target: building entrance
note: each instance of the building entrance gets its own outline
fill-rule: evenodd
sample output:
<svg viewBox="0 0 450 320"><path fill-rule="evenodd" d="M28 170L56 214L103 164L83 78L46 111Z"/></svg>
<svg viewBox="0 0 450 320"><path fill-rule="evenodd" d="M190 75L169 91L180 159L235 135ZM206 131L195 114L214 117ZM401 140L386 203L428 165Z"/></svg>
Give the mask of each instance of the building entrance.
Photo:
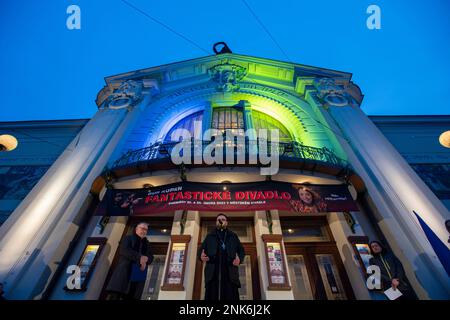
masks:
<svg viewBox="0 0 450 320"><path fill-rule="evenodd" d="M290 217L285 219L281 218L281 224L288 264L289 276L295 300L341 300L354 299L354 297L347 275L335 243L325 217L291 218Z"/></svg>
<svg viewBox="0 0 450 320"><path fill-rule="evenodd" d="M241 288L239 290L240 300L259 300L260 296L259 275L255 239L253 218L239 218L233 217L229 222L229 228L237 234L245 250L245 258L239 267L239 275L241 284ZM197 259L195 275L195 279L193 299L198 300L203 300L205 287L204 278L204 265L201 261ZM201 225L197 248L200 248L202 242L208 233L215 228L215 218L203 218L201 221Z"/></svg>

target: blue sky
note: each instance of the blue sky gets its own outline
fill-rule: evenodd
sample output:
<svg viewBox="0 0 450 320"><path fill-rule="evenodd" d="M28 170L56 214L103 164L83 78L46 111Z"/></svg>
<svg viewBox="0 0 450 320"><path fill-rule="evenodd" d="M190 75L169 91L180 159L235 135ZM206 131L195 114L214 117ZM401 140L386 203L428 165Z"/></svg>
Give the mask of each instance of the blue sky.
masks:
<svg viewBox="0 0 450 320"><path fill-rule="evenodd" d="M2 0L0 4L0 67L1 121L89 118L96 112L95 97L104 84L104 77L124 72L207 55L135 11L119 0L102 1L98 0ZM246 0L274 36L292 61L305 64L351 72L354 80L365 93L362 109L369 115L426 114L449 114L450 66L450 0L370 0L317 0L313 1L293 0L262 1ZM127 0L193 40L209 51L213 42L226 41L235 53L283 60L287 60L257 23L240 0L216 1L179 1ZM371 3L381 7L382 30L369 30L366 26L366 9ZM71 3L81 7L81 30L67 30L66 25L66 9Z"/></svg>

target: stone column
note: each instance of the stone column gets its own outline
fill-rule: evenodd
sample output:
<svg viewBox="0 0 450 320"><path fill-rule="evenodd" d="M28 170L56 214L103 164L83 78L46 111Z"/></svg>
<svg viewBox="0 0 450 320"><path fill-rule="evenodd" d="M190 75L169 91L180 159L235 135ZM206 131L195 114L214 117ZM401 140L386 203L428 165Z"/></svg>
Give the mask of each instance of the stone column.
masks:
<svg viewBox="0 0 450 320"><path fill-rule="evenodd" d="M30 299L39 298L52 277L71 241L79 228L79 224L86 211L90 189L95 178L100 175L109 158L130 122L140 113L142 106L148 103L149 95L142 99L142 83L130 80L123 83L111 96L81 131L17 208L0 230L0 278L5 284L7 297L11 299Z"/></svg>
<svg viewBox="0 0 450 320"><path fill-rule="evenodd" d="M361 229L355 230L355 233L351 232L350 228L346 222L343 212L332 212L327 215L327 219L338 249L340 255L346 271L356 299L359 300L371 300L370 294L366 285L366 280L363 275L365 271L360 269L361 267L353 251L352 245L348 240L348 236L366 236Z"/></svg>
<svg viewBox="0 0 450 320"><path fill-rule="evenodd" d="M450 297L450 285L447 274L423 231L413 212L417 213L446 245L448 236L444 223L450 216L449 212L442 203L426 185L403 158L378 129L362 111L348 92L342 87L336 85L332 79L323 78L315 83L319 98L324 102L327 112L323 113L336 132L341 132L338 138L349 156L349 160L357 172L364 179L369 194L372 198L378 210L380 226L397 256L401 259L407 270L408 278L421 298L440 299Z"/></svg>

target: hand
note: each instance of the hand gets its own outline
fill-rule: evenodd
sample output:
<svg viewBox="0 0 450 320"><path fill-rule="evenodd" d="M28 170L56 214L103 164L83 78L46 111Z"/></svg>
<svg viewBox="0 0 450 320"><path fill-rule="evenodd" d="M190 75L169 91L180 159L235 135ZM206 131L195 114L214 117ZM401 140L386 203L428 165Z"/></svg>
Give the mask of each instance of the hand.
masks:
<svg viewBox="0 0 450 320"><path fill-rule="evenodd" d="M398 279L394 278L393 280L392 278L392 282L391 285L392 283L392 287L395 291L399 285L400 284Z"/></svg>
<svg viewBox="0 0 450 320"><path fill-rule="evenodd" d="M205 262L209 261L209 258L205 253L203 249L201 255L201 259L204 263Z"/></svg>
<svg viewBox="0 0 450 320"><path fill-rule="evenodd" d="M235 259L233 261L233 265L235 266L239 266L240 262L240 260L238 256L236 255Z"/></svg>
<svg viewBox="0 0 450 320"><path fill-rule="evenodd" d="M142 266L143 264L145 267L148 261L148 257L146 256L141 256L140 261L140 265Z"/></svg>

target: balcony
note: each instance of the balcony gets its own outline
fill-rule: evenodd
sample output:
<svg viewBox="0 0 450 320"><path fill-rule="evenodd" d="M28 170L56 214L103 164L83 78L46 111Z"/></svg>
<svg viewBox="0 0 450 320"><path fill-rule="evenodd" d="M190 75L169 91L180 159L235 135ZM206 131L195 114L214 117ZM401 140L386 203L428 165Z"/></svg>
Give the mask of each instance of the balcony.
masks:
<svg viewBox="0 0 450 320"><path fill-rule="evenodd" d="M349 164L344 160L336 156L332 151L327 148L320 148L304 145L294 141L288 142L280 142L278 145L280 161L297 162L305 162L341 168L349 168ZM172 142L170 143L156 143L148 147L127 152L114 162L113 169L135 166L139 166L143 164L160 163L166 161L171 162L171 151L178 142ZM245 164L249 165L249 160L251 156L257 155L260 149L259 140L246 140L244 145L241 145L239 149L234 142L233 148L226 144L223 145L223 156L225 165L229 165L225 161L228 152L233 152L234 156L234 164L236 164L239 156L245 156ZM210 145L210 141L193 141L191 145L191 163L194 163L194 150L198 152L200 147L203 152L206 146ZM262 152L271 155L271 144L267 143L267 151L263 150Z"/></svg>

